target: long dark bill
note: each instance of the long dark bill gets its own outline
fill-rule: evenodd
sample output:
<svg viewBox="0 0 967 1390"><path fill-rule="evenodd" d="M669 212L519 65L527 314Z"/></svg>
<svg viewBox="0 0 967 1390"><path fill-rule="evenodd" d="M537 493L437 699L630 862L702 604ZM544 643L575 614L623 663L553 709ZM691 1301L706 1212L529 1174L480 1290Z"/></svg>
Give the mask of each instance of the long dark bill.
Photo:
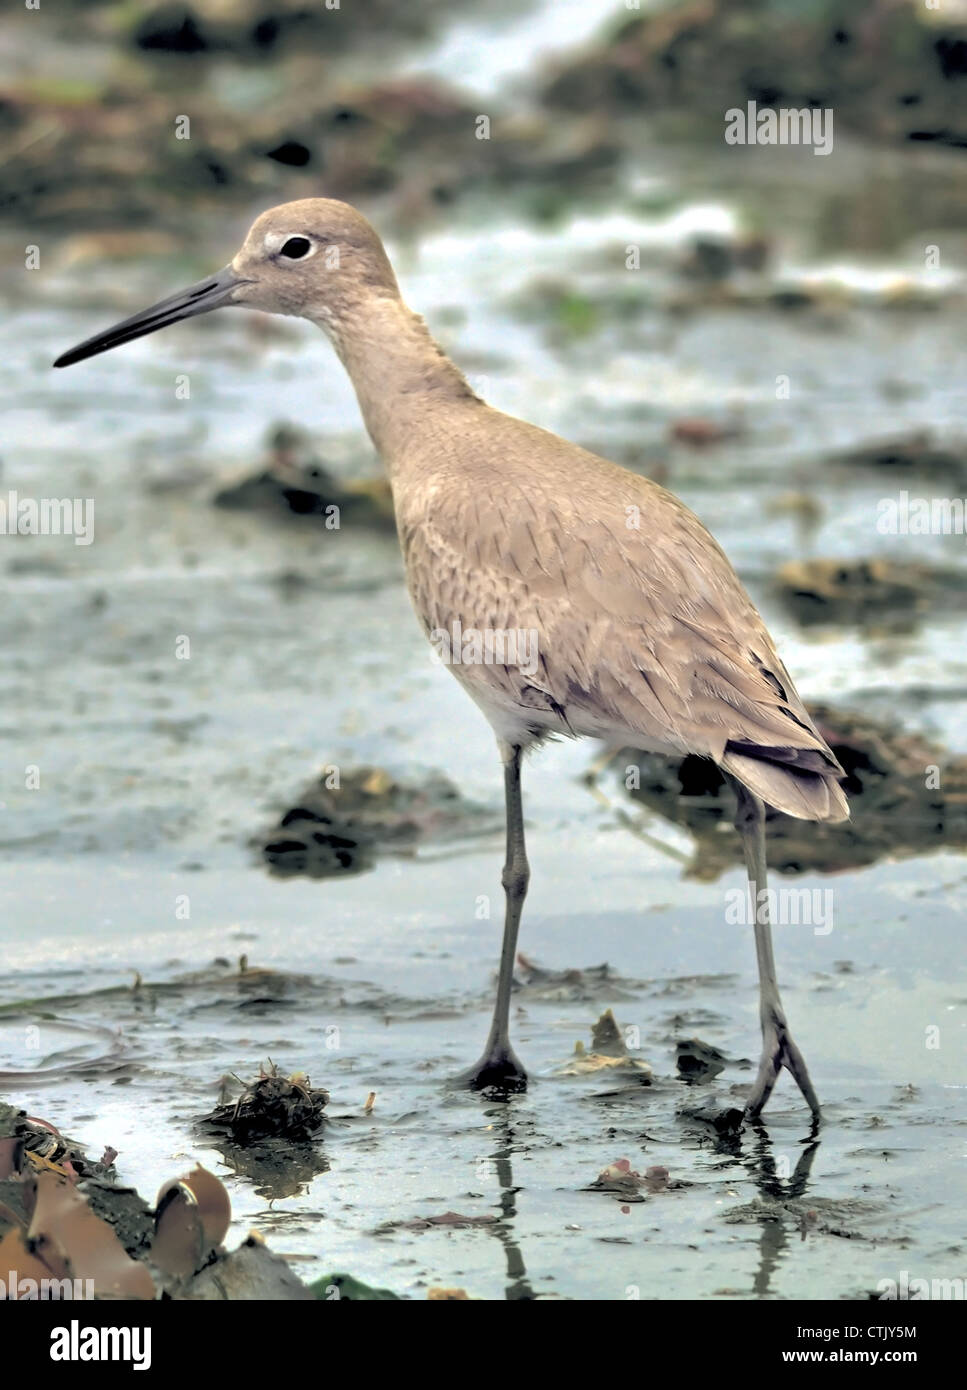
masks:
<svg viewBox="0 0 967 1390"><path fill-rule="evenodd" d="M229 297L236 286L242 283L229 266L214 276L199 282L163 300L104 331L91 337L59 356L53 364L57 369L68 366L158 330L176 322L211 311L230 301Z"/></svg>

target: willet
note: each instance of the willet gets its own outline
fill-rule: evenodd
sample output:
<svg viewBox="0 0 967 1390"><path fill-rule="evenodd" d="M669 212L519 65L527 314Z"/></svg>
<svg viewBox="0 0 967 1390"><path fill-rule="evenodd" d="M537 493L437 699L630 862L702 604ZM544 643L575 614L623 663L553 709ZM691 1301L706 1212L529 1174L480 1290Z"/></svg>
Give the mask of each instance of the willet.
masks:
<svg viewBox="0 0 967 1390"><path fill-rule="evenodd" d="M552 735L584 736L669 755L697 754L714 760L734 783L751 896L759 981L762 1054L745 1113L757 1117L786 1066L816 1117L820 1104L786 1020L776 977L767 895L764 803L798 818L837 821L850 814L840 784L844 772L808 715L752 602L718 544L686 506L662 487L552 434L486 406L404 303L380 238L362 214L340 202L311 198L280 206L258 217L236 257L224 270L81 343L53 365L67 366L189 317L232 305L306 318L325 331L351 377L368 431L389 472L410 594L424 631L439 648L461 643L451 669L494 729L504 769L506 807L505 922L494 1015L484 1054L460 1080L473 1088L524 1089L527 1077L510 1044L509 1019L518 929L529 881L521 793L522 754Z"/></svg>

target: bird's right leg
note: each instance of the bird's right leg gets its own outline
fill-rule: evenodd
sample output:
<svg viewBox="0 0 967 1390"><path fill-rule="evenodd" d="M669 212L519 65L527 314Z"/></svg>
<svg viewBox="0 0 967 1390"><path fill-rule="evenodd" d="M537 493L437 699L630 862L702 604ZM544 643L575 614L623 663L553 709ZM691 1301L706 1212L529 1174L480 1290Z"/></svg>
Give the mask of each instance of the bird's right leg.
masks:
<svg viewBox="0 0 967 1390"><path fill-rule="evenodd" d="M475 1065L455 1079L455 1084L478 1090L494 1088L506 1091L526 1090L527 1076L510 1043L509 1022L514 967L520 919L529 881L529 867L526 855L521 790L522 748L501 742L499 746L504 764L506 815L506 855L502 878L505 895L505 924L495 1006L490 1032L483 1054Z"/></svg>
<svg viewBox="0 0 967 1390"><path fill-rule="evenodd" d="M738 800L735 823L742 840L751 894L760 989L760 1010L763 1044L758 1074L744 1110L748 1117L757 1118L772 1093L782 1067L786 1067L794 1078L816 1120L820 1118L820 1105L801 1052L790 1035L779 991L773 951L767 889L765 814L762 801L739 781L732 778Z"/></svg>

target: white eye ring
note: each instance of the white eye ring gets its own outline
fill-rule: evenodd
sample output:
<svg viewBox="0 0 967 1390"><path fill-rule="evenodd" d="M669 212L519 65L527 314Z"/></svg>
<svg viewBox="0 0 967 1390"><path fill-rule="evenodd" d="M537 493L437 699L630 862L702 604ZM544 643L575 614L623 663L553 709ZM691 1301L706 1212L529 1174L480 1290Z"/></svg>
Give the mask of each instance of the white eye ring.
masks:
<svg viewBox="0 0 967 1390"><path fill-rule="evenodd" d="M318 249L317 243L311 238L302 233L284 233L272 232L265 237L265 247L268 253L283 261L300 262L309 259Z"/></svg>

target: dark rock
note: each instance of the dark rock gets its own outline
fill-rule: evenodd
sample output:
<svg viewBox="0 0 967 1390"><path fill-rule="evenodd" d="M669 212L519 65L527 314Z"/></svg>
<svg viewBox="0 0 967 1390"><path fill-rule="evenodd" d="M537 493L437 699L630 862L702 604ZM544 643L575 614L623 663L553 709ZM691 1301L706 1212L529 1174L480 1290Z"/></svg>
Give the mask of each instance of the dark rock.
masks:
<svg viewBox="0 0 967 1390"><path fill-rule="evenodd" d="M919 616L933 603L949 600L952 593L962 592L967 585L967 577L959 570L878 559L791 561L782 566L776 577L776 588L785 605L802 624L869 624L892 630L910 630Z"/></svg>
<svg viewBox="0 0 967 1390"><path fill-rule="evenodd" d="M381 769L364 767L325 773L300 796L296 805L284 813L275 827L257 840L263 860L279 875L303 874L318 878L369 869L382 852L410 852L425 839L449 839L494 828L498 822L480 806L465 802L451 782L440 774L431 774L419 785L396 781Z"/></svg>
<svg viewBox="0 0 967 1390"><path fill-rule="evenodd" d="M134 43L138 48L186 55L210 52L213 46L203 23L192 11L176 5L164 5L144 16L134 31Z"/></svg>

